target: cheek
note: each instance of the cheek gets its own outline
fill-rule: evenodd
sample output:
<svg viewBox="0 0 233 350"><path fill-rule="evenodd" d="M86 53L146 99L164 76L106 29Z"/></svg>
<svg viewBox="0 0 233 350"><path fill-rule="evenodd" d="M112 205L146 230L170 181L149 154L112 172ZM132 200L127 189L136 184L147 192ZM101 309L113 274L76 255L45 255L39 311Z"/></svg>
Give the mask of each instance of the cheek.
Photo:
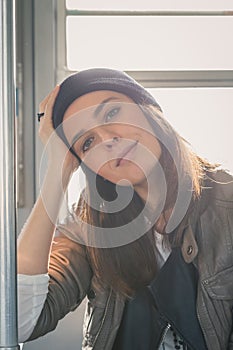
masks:
<svg viewBox="0 0 233 350"><path fill-rule="evenodd" d="M86 166L87 166L93 171L98 174L101 167L101 163L97 157L93 157L89 156L91 157L86 157L82 158L82 160Z"/></svg>
<svg viewBox="0 0 233 350"><path fill-rule="evenodd" d="M151 164L155 164L160 159L161 153L161 148L160 144L156 138L150 134L148 133L143 133L141 136L141 147L139 147L138 158L139 159L141 159L142 165L145 161L146 163L151 162Z"/></svg>
<svg viewBox="0 0 233 350"><path fill-rule="evenodd" d="M109 162L111 162L111 158L110 160L109 157L106 156L105 152L103 152L99 149L98 151L94 150L91 150L84 155L84 157L82 157L82 161L92 170L100 175L101 175L109 171Z"/></svg>
<svg viewBox="0 0 233 350"><path fill-rule="evenodd" d="M160 144L157 140L158 139L153 138L153 142L151 142L151 145L153 145L153 149L152 147L151 151L155 156L158 159L160 159L161 153L162 152Z"/></svg>

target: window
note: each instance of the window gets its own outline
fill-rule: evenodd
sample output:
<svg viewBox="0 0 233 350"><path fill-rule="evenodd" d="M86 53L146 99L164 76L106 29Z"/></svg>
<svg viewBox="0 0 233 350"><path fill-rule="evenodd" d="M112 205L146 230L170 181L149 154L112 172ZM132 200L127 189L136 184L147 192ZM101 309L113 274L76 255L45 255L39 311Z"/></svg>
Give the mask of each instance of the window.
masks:
<svg viewBox="0 0 233 350"><path fill-rule="evenodd" d="M117 2L110 2L106 0L92 1L67 0L65 6L58 5L58 57L58 81L74 71L92 67L109 67L124 70L150 90L162 107L167 118L179 133L190 142L196 152L212 162L220 162L227 169L233 172L233 164L231 152L233 145L231 132L233 128L232 104L233 96L233 46L231 45L233 28L233 4L228 1L208 0L204 2L200 0L190 1L182 0L172 1L134 0L121 0ZM77 199L76 190L83 186L82 174L78 171L74 176L68 190L68 202L71 203Z"/></svg>
<svg viewBox="0 0 233 350"><path fill-rule="evenodd" d="M81 70L90 67L109 67L124 70L192 70L233 69L233 45L231 45L233 29L233 17L221 17L159 16L67 16L67 65L69 70Z"/></svg>
<svg viewBox="0 0 233 350"><path fill-rule="evenodd" d="M231 105L233 100L233 88L210 88L168 89L149 89L152 94L161 106L165 115L169 122L173 125L180 135L190 142L194 150L200 155L212 162L220 162L224 168L231 170L233 173L233 159L232 155L233 143L232 133L233 127L233 114Z"/></svg>

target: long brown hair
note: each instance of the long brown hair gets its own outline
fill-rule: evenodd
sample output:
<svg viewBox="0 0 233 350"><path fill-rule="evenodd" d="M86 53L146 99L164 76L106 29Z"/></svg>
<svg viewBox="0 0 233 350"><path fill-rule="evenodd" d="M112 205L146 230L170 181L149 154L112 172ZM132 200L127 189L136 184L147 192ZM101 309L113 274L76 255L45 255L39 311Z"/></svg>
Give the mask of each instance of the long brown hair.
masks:
<svg viewBox="0 0 233 350"><path fill-rule="evenodd" d="M203 177L207 170L212 170L216 167L195 154L188 143L179 135L163 116L161 112L153 106L139 106L152 126L155 135L160 143L162 152L159 161L164 172L167 185L167 191L165 203L158 221L140 237L127 244L111 248L98 248L92 245L86 247L91 265L94 273L102 284L110 286L116 291L127 297L131 297L135 291L150 283L156 274L158 270L155 247L155 240L154 229L164 235L166 241L174 245L180 244L182 237L182 228L187 220L201 193ZM131 201L121 212L109 213L107 209L110 202L117 198L116 185L95 174L82 163L82 167L86 175L87 183L85 194L80 200L78 207L78 214L82 219L90 224L94 231L96 227L105 228L120 227L134 220L144 209L145 204L136 192L134 192ZM191 180L192 186L191 200L183 219L173 232L167 235L166 228L170 215L176 201L178 190L178 182L183 180L178 178L178 174L177 167L179 167L179 174L182 174L183 178ZM135 227L131 224L131 230L146 230L141 222L142 227ZM93 184L98 190L99 194L98 198L94 195ZM166 139L166 145L161 141ZM125 194L128 190L124 188ZM105 211L100 209L105 207ZM173 150L172 153L168 150Z"/></svg>

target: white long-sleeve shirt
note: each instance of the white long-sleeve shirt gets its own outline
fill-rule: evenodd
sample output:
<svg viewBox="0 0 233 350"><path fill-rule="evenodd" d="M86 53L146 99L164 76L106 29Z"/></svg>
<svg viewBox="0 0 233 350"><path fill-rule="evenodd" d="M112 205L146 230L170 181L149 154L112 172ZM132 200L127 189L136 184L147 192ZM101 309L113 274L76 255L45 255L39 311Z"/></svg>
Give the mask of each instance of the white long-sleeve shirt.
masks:
<svg viewBox="0 0 233 350"><path fill-rule="evenodd" d="M35 326L44 304L47 295L49 278L48 274L34 275L26 275L18 274L18 328L19 342L21 343L28 339L32 332Z"/></svg>

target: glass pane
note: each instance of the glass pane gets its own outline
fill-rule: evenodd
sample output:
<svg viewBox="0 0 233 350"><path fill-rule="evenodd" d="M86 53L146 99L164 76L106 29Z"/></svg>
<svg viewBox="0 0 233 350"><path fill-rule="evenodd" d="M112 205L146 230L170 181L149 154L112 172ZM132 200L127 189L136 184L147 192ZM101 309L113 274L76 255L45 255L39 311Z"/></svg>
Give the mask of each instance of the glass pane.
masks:
<svg viewBox="0 0 233 350"><path fill-rule="evenodd" d="M102 0L97 1L95 0L66 0L66 6L68 9L91 10L104 10L102 9L111 10L213 10L232 9L233 5L231 1L227 0L205 0L207 1L199 0L175 0L156 0L158 1L150 0L143 0L145 1L137 0L120 0L116 1Z"/></svg>
<svg viewBox="0 0 233 350"><path fill-rule="evenodd" d="M153 95L161 106L166 117L182 137L183 136L191 144L196 152L212 162L220 162L226 168L233 172L233 156L232 158L233 142L232 134L233 126L233 112L232 108L233 94L233 88L224 88L198 89L148 89Z"/></svg>
<svg viewBox="0 0 233 350"><path fill-rule="evenodd" d="M162 108L165 116L171 124L178 132L182 136L189 142L196 153L212 162L221 163L224 168L230 170L233 174L233 156L232 158L233 142L232 134L233 126L233 113L232 109L233 93L233 88L189 89L174 89L148 89L153 95ZM77 195L85 182L79 169L71 180L68 190L68 202L70 206L77 199Z"/></svg>
<svg viewBox="0 0 233 350"><path fill-rule="evenodd" d="M123 70L156 70L229 69L233 69L233 44L231 46L233 29L233 17L147 17L143 16L139 17L85 17L67 17L67 60L68 68L72 70L78 70L90 67L108 67L117 68Z"/></svg>

